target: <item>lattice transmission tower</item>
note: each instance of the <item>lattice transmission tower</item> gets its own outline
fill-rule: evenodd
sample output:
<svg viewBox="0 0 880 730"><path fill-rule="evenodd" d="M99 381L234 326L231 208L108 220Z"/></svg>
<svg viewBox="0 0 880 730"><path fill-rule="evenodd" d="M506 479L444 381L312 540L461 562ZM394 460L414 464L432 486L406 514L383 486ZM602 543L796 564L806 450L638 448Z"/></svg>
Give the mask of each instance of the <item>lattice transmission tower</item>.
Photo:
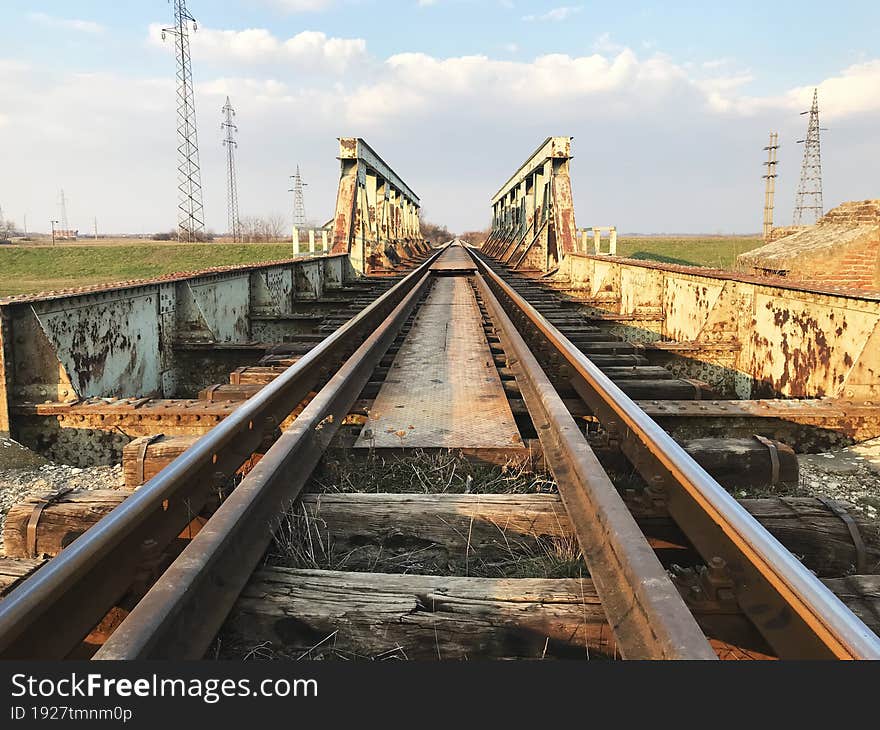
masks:
<svg viewBox="0 0 880 730"><path fill-rule="evenodd" d="M809 114L808 130L806 138L797 142L805 145L800 181L798 186L794 214L794 225L803 225L816 222L824 213L822 186L822 182L818 96L815 88L811 110L802 112L803 115Z"/></svg>
<svg viewBox="0 0 880 730"><path fill-rule="evenodd" d="M70 229L67 210L67 201L64 190L61 188L59 199L60 225L63 232L61 235L64 239L70 237Z"/></svg>
<svg viewBox="0 0 880 730"><path fill-rule="evenodd" d="M234 242L239 242L241 238L235 159L235 150L238 144L235 138L238 128L234 122L235 112L228 97L222 110L223 120L221 127L226 133L223 143L227 152L227 207L228 229L232 236Z"/></svg>
<svg viewBox="0 0 880 730"><path fill-rule="evenodd" d="M774 212L775 189L777 174L777 168L778 133L771 132L768 146L764 148L768 153L768 161L763 164L767 167L767 171L763 177L766 182L765 191L764 213L763 224L763 237L765 241L770 239L772 233Z"/></svg>
<svg viewBox="0 0 880 730"><path fill-rule="evenodd" d="M297 165L295 175L290 176L293 181L293 188L289 191L294 193L293 225L297 227L303 227L306 223L306 215L304 201L304 192L303 188L308 185L302 179L299 165Z"/></svg>
<svg viewBox="0 0 880 730"><path fill-rule="evenodd" d="M162 38L169 34L175 37L177 69L178 170L178 240L191 242L199 239L204 230L204 214L198 146L190 49L189 28L192 23L193 31L197 31L197 23L187 9L185 0L168 0L174 4L174 26L163 29Z"/></svg>

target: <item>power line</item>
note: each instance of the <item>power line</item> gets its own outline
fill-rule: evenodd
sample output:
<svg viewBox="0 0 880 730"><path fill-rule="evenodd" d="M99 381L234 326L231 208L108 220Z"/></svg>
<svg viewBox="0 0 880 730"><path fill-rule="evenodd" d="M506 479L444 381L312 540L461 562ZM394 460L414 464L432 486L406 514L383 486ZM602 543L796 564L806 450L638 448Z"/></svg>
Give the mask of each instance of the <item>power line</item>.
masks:
<svg viewBox="0 0 880 730"><path fill-rule="evenodd" d="M224 117L221 127L226 133L223 143L227 151L227 207L228 229L232 236L234 242L240 241L241 237L235 159L235 150L238 144L234 136L239 130L233 121L235 112L227 95L225 106L222 110Z"/></svg>
<svg viewBox="0 0 880 730"><path fill-rule="evenodd" d="M162 30L162 39L168 34L175 36L177 67L177 77L178 169L178 239L190 242L198 240L204 230L204 214L197 134L189 35L189 26L192 22L193 31L197 31L197 23L187 9L185 0L174 0L174 26Z"/></svg>
<svg viewBox="0 0 880 730"><path fill-rule="evenodd" d="M822 186L818 92L815 88L811 110L802 112L802 115L810 114L806 139L797 141L805 144L801 174L797 192L794 214L794 225L802 225L816 222L824 213Z"/></svg>

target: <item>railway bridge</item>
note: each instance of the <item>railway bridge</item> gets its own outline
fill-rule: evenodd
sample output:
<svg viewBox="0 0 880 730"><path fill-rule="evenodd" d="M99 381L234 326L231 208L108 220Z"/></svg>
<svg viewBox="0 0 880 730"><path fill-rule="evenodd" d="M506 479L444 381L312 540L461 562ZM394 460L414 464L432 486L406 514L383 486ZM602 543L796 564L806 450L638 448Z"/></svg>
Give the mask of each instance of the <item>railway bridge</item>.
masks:
<svg viewBox="0 0 880 730"><path fill-rule="evenodd" d="M256 651L279 657L521 658L534 657L656 659L880 658L880 529L822 494L799 493L798 456L880 437L880 293L815 288L787 281L625 259L591 250L576 228L571 190L572 140L555 136L544 141L491 198L492 232L478 246L457 239L429 247L419 231L419 197L363 139L340 139L340 183L329 253L0 301L0 432L57 461L82 466L123 462L125 488L40 494L13 507L6 518L0 567L0 658L240 658Z"/></svg>

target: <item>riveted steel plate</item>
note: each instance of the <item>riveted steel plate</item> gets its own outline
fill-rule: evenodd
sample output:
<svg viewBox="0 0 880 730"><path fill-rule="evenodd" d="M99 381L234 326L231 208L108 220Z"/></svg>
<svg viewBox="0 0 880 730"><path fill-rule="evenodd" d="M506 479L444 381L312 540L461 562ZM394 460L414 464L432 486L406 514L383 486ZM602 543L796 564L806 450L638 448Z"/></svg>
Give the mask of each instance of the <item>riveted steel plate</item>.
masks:
<svg viewBox="0 0 880 730"><path fill-rule="evenodd" d="M481 447L500 447L521 446L522 442L483 331L480 312L472 289L466 277L439 277L415 318L413 326L403 343L379 392L355 446L360 448Z"/></svg>

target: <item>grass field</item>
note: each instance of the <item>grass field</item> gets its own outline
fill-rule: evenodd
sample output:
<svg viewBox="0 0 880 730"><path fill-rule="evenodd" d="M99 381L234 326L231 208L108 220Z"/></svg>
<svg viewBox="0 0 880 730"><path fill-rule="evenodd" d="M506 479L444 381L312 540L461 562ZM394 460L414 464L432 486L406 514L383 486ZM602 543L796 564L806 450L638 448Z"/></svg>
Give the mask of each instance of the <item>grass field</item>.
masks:
<svg viewBox="0 0 880 730"><path fill-rule="evenodd" d="M133 279L154 277L170 273L196 270L219 266L253 263L292 257L291 244L159 244L155 242L145 242L141 244L109 245L18 246L0 247L0 297Z"/></svg>
<svg viewBox="0 0 880 730"><path fill-rule="evenodd" d="M764 243L760 237L709 237L675 238L645 237L643 238L619 238L618 243L618 255L638 259L686 265L691 265L727 269L733 269L737 255L755 248ZM603 242L603 250L607 250L607 242Z"/></svg>
<svg viewBox="0 0 880 730"><path fill-rule="evenodd" d="M0 297L132 279L153 277L170 273L288 258L291 254L291 244L188 244L148 242L134 243L128 242L104 242L97 244L79 244L0 247ZM618 255L662 262L723 268L732 268L737 255L760 245L760 238L729 237L661 238L646 237L642 238L621 238L618 242Z"/></svg>

